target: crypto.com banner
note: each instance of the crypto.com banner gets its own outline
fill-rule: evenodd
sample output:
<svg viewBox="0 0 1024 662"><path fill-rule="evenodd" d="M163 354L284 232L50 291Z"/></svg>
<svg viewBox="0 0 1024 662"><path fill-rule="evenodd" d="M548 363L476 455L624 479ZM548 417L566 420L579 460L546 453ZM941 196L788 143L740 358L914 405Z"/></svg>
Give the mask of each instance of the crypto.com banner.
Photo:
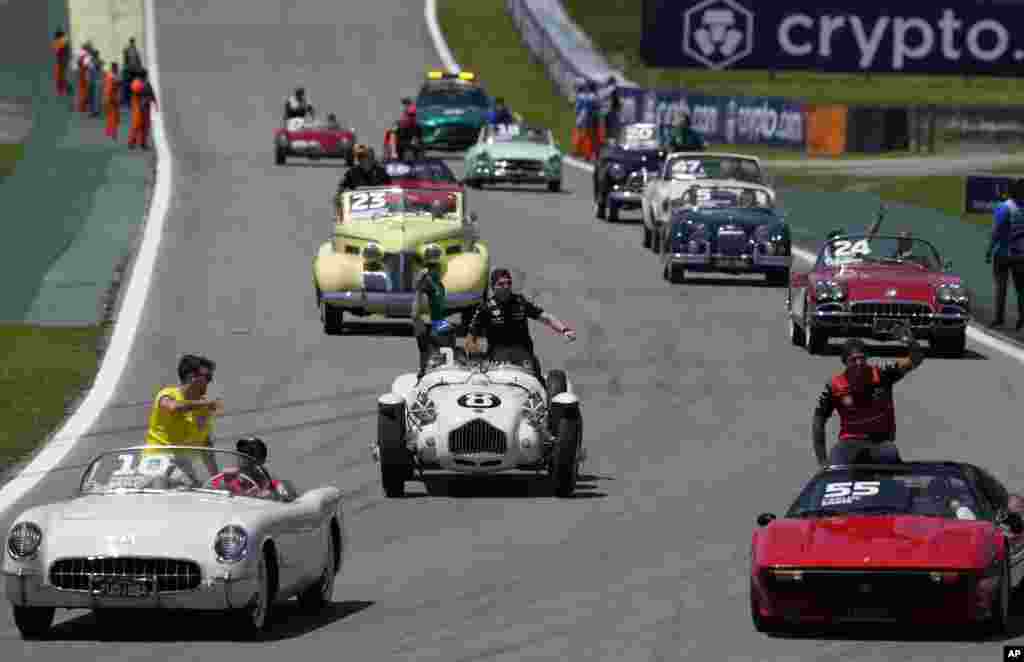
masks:
<svg viewBox="0 0 1024 662"><path fill-rule="evenodd" d="M712 69L798 69L837 72L895 72L921 74L965 74L1019 76L1024 62L1024 0L902 0L897 3L866 0L761 2L750 0L644 0L642 54L648 65L660 67L704 67Z"/></svg>

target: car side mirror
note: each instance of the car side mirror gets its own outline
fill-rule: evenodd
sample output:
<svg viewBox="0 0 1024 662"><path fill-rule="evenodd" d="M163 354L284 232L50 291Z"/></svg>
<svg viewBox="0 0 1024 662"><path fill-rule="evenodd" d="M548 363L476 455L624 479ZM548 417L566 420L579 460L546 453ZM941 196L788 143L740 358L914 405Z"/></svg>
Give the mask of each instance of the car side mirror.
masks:
<svg viewBox="0 0 1024 662"><path fill-rule="evenodd" d="M766 526L776 519L775 515L771 513L763 513L758 516L756 521L758 526L762 527Z"/></svg>
<svg viewBox="0 0 1024 662"><path fill-rule="evenodd" d="M1011 511L1005 514L1001 519L1001 523L1007 526L1013 534L1017 535L1023 533L1024 533L1024 518L1019 512Z"/></svg>

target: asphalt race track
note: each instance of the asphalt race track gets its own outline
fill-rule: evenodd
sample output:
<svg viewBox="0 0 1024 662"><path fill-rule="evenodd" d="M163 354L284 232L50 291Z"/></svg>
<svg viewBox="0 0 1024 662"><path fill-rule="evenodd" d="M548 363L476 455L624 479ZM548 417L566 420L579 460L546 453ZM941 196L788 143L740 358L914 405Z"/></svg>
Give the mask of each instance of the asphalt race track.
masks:
<svg viewBox="0 0 1024 662"><path fill-rule="evenodd" d="M409 500L385 500L369 448L375 436L375 400L398 373L416 369L416 343L394 324L337 339L322 335L311 289L310 258L331 229L329 201L342 170L331 162L274 167L270 141L284 95L300 80L320 110L335 112L375 146L405 95L416 91L425 67L438 64L416 1L341 3L318 0L225 0L215 3L177 1L158 8L162 99L177 160L176 191L148 305L120 391L94 431L17 508L65 497L76 488L82 462L98 450L140 443L153 388L170 380L179 354L199 351L215 358L228 412L219 427L221 442L252 432L270 441L271 466L303 488L336 483L348 494L348 530L353 542L330 609L317 619L284 607L277 643L238 643L216 621L148 615L111 630L98 630L89 612L60 612L53 642L21 642L5 600L0 607L0 659L9 660L298 660L701 660L993 660L1002 642L936 641L934 632L906 642L892 633L872 639L770 639L753 631L747 606L749 537L758 512L783 510L814 466L809 437L811 407L839 358L814 357L790 346L783 313L784 291L730 280L676 287L665 283L635 224L610 225L592 218L589 175L567 168L564 193L491 190L469 194L498 264L513 265L542 304L577 327L581 338L571 346L539 327L535 333L542 362L567 368L583 394L588 477L575 500L559 500L523 481L498 478L475 485L436 484L430 497L414 482ZM1018 393L1024 393L1024 373L1014 361L973 346L969 359L930 359L897 391L901 445L907 457L971 459L1019 488ZM1024 634L1024 612L1014 620L1014 638Z"/></svg>

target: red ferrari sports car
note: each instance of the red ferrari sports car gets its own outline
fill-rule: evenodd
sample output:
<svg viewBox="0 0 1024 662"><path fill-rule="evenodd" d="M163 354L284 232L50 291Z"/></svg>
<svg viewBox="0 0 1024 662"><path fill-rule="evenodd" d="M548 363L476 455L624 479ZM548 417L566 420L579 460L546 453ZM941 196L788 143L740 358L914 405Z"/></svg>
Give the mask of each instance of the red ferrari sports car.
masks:
<svg viewBox="0 0 1024 662"><path fill-rule="evenodd" d="M887 340L893 327L909 323L917 337L928 340L935 351L950 356L962 356L966 346L966 331L970 318L970 296L960 277L950 272L952 263L943 263L937 250L929 242L907 236L883 236L847 235L824 242L812 271L792 274L787 303L790 321L791 339L794 345L803 346L812 354L823 354L831 337L863 337Z"/></svg>
<svg viewBox="0 0 1024 662"><path fill-rule="evenodd" d="M325 120L310 117L289 119L283 127L274 130L274 142L275 164L284 165L288 157L301 157L314 159L325 158L343 158L350 168L353 164L353 150L356 138L354 129L342 127L333 116L329 115Z"/></svg>
<svg viewBox="0 0 1024 662"><path fill-rule="evenodd" d="M1024 519L1021 515L1022 497L1012 494L988 472L971 464L952 462L913 462L904 464L862 465L825 468L811 478L782 519L768 513L760 515L752 539L750 603L754 627L761 632L791 631L800 626L832 626L853 623L898 623L908 625L961 625L1001 631L1006 628L1011 596L1024 575Z"/></svg>

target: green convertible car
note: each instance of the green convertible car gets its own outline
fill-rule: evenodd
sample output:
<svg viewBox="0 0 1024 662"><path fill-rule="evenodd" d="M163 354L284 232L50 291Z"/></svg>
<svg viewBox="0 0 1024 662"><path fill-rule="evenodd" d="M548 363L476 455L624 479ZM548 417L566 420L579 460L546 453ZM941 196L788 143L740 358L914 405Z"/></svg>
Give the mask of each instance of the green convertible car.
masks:
<svg viewBox="0 0 1024 662"><path fill-rule="evenodd" d="M481 131L477 143L466 152L465 159L465 183L470 187L479 188L486 184L506 183L517 184L546 184L549 191L554 192L561 190L563 156L550 130L521 124L486 125Z"/></svg>
<svg viewBox="0 0 1024 662"><path fill-rule="evenodd" d="M472 72L462 72L455 74L430 70L416 100L417 120L422 132L423 147L427 150L452 151L464 150L476 141L478 134L494 104Z"/></svg>

